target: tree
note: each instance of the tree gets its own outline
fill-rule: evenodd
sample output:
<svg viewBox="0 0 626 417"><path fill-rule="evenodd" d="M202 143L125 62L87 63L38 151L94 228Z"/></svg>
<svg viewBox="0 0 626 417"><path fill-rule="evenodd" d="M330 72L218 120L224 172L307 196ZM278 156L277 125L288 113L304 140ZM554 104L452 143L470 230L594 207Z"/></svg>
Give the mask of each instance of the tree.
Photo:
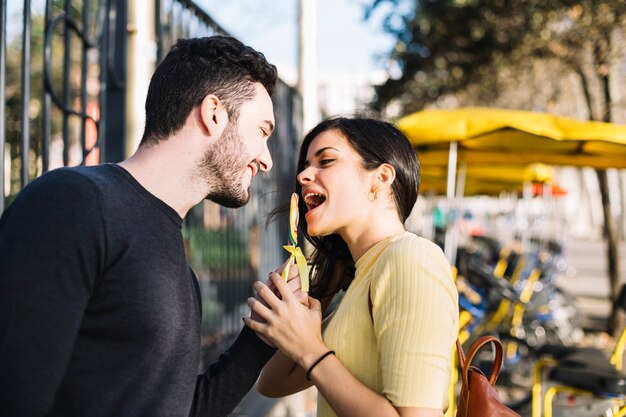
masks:
<svg viewBox="0 0 626 417"><path fill-rule="evenodd" d="M618 39L626 26L626 2L618 0L526 0L513 2L502 0L415 0L415 9L410 13L400 13L401 0L375 0L365 15L372 12L385 2L393 6L385 21L387 30L396 36L397 43L389 58L401 71L400 77L391 78L376 88L377 97L373 104L374 110L383 111L392 103L406 114L420 109L446 94L457 92L470 86L482 86L479 91L489 98L500 94L497 74L505 69L517 68L537 59L554 60L577 75L587 108L588 119L609 122L614 122L613 82L611 66L620 52ZM611 213L606 171L597 170L602 200L610 284L612 301L616 300L620 285L618 249L619 239L614 218ZM615 307L609 325L611 331L615 328Z"/></svg>

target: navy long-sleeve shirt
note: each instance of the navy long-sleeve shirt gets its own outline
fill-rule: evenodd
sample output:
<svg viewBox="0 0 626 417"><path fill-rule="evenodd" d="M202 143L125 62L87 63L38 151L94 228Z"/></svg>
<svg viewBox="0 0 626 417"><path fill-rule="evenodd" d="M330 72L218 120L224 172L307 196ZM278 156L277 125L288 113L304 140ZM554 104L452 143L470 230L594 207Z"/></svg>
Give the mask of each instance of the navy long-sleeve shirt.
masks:
<svg viewBox="0 0 626 417"><path fill-rule="evenodd" d="M254 383L262 367L274 352L247 328L243 330L232 347L200 376L197 371L200 359L201 303L197 281L187 262L181 233L182 219L173 209L148 192L121 167L110 164L95 167L58 169L42 176L22 190L0 219L0 408L3 416L116 416L227 416Z"/></svg>

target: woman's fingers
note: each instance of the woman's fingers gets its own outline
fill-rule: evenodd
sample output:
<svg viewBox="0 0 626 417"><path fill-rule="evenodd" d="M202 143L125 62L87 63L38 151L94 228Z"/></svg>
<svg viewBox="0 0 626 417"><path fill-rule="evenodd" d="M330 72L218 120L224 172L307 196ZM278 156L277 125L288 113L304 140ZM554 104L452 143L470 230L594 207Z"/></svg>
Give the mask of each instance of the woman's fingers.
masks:
<svg viewBox="0 0 626 417"><path fill-rule="evenodd" d="M301 364L303 359L303 352L307 351L312 343L322 343L321 332L321 305L319 301L299 291L305 297L305 302L301 302L300 295L292 293L287 283L278 274L272 273L271 278L273 283L280 292L282 299L277 298L267 286L259 282L254 284L259 296L268 303L269 307L264 306L259 300L252 298L248 300L252 313L251 318L244 318L244 323L262 338L283 351L287 356Z"/></svg>
<svg viewBox="0 0 626 417"><path fill-rule="evenodd" d="M255 299L269 309L275 309L281 304L279 300L285 300L284 294L291 294L296 293L296 299L303 305L308 306L307 295L300 290L300 280L298 279L298 272L297 265L294 264L291 268L290 273L290 281L285 282L277 272L270 272L267 283L259 282L255 282L253 287L256 292ZM251 308L251 319L259 321L259 319L266 320L266 317L261 316L258 312ZM248 303L252 307L250 300Z"/></svg>
<svg viewBox="0 0 626 417"><path fill-rule="evenodd" d="M260 318L266 322L271 315L271 309L269 308L260 301L253 297L247 299L247 303L251 310L251 317L256 321L258 321L257 318Z"/></svg>
<svg viewBox="0 0 626 417"><path fill-rule="evenodd" d="M293 263L290 268L290 271L289 276L287 282L290 289L292 293L294 293L301 289L301 281L300 279L298 267L296 263Z"/></svg>
<svg viewBox="0 0 626 417"><path fill-rule="evenodd" d="M319 310L321 313L322 308L321 307L321 302L318 300L312 297L308 296L308 305L310 310Z"/></svg>
<svg viewBox="0 0 626 417"><path fill-rule="evenodd" d="M299 290L295 292L294 291L294 296L295 296L299 303L307 307L310 307L309 302L309 297L307 292L304 292Z"/></svg>
<svg viewBox="0 0 626 417"><path fill-rule="evenodd" d="M265 338L266 332L266 328L267 328L266 324L257 321L248 317L243 317L244 324L252 330L259 334L266 343L271 346L275 346L270 339Z"/></svg>
<svg viewBox="0 0 626 417"><path fill-rule="evenodd" d="M302 292L300 289L299 279L294 279L286 283L278 273L274 272L269 274L269 280L267 284L260 282L255 282L254 288L257 293L256 299L269 309L275 309L281 306L281 300L284 301L294 300L310 309L319 309L321 312L321 305L319 301L309 296L306 292ZM253 315L252 319L258 319ZM295 284L293 281L297 281Z"/></svg>
<svg viewBox="0 0 626 417"><path fill-rule="evenodd" d="M257 298L265 302L269 308L274 309L280 304L280 293L277 293L277 290L273 290L263 283L258 281L253 284L253 288L257 294ZM271 273L270 276L279 276L278 280L282 280L279 275L275 273ZM273 281L274 286L276 281Z"/></svg>
<svg viewBox="0 0 626 417"><path fill-rule="evenodd" d="M278 290L283 301L288 301L294 297L293 292L289 284L283 280L281 276L277 274L273 273L274 274L270 274L270 278L275 286Z"/></svg>
<svg viewBox="0 0 626 417"><path fill-rule="evenodd" d="M295 293L299 291L301 287L301 282L299 278L299 271L296 263L291 263L287 282L292 293ZM272 273L270 273L267 280L263 282L271 289L278 298L282 298L278 290L271 279ZM282 272L284 268L288 262L288 260L273 272L278 274L282 276Z"/></svg>

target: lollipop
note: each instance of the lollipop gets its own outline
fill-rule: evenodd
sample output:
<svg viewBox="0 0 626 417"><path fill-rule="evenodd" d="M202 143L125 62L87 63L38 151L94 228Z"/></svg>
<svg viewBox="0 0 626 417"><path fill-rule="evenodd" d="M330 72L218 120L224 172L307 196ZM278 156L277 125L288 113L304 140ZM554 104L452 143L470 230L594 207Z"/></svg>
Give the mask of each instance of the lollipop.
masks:
<svg viewBox="0 0 626 417"><path fill-rule="evenodd" d="M298 197L297 193L293 193L290 202L289 229L289 243L282 247L291 254L287 264L282 273L282 278L287 280L290 268L295 260L299 271L301 287L301 290L305 292L309 290L309 281L307 261L302 252L301 248L297 246L297 229L299 220L298 201Z"/></svg>

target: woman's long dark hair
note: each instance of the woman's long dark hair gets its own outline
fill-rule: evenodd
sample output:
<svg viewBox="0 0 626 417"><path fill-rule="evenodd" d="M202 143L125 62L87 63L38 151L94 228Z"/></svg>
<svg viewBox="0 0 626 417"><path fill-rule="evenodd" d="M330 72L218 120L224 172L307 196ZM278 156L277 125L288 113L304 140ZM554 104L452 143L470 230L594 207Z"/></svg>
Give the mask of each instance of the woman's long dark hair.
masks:
<svg viewBox="0 0 626 417"><path fill-rule="evenodd" d="M392 165L397 173L392 186L393 197L400 220L404 223L410 214L417 199L420 179L420 166L415 152L405 135L392 124L378 120L358 117L353 118L339 117L322 121L306 135L301 145L296 172L303 172L309 146L316 137L325 131L334 130L346 138L362 159L363 168L370 171L385 163ZM309 262L312 267L311 296L327 302L342 288L347 288L355 274L354 263L345 241L337 234L320 237L309 236L307 232L307 224L305 216L301 214L300 219L301 230L304 236L315 248ZM302 214L308 210L303 198L299 198L299 209ZM295 191L301 196L302 188L296 179Z"/></svg>

